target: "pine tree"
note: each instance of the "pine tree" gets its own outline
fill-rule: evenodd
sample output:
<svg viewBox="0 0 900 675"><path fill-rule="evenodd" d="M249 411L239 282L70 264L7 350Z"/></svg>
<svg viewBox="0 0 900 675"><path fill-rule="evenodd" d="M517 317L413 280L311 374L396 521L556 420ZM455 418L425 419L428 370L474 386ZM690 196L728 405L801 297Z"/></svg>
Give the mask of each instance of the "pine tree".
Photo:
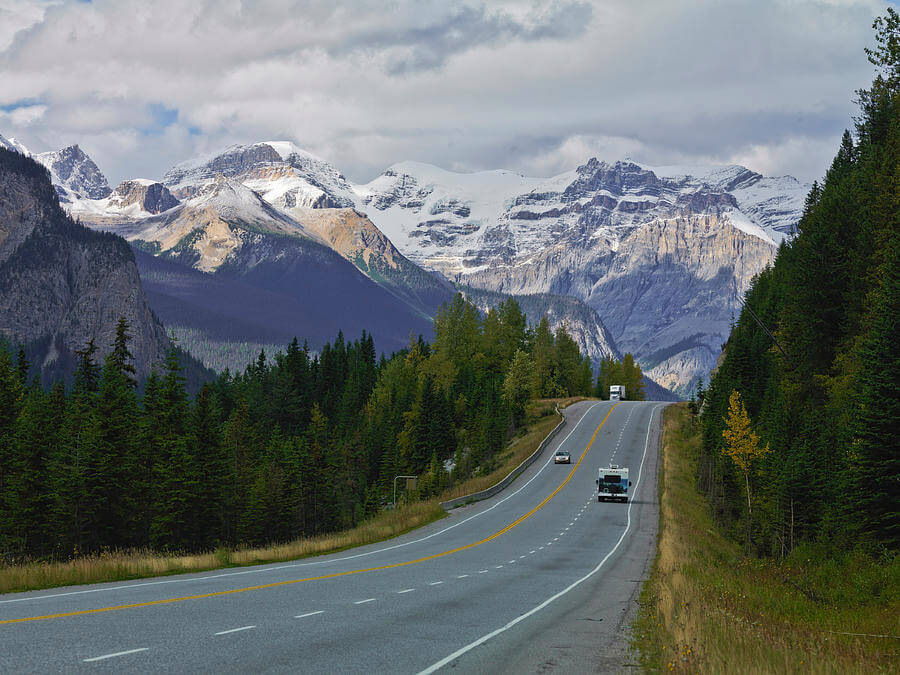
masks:
<svg viewBox="0 0 900 675"><path fill-rule="evenodd" d="M532 397L538 398L556 395L554 383L555 365L554 342L547 317L543 316L538 324L535 333L533 353L534 367L534 374L532 384Z"/></svg>
<svg viewBox="0 0 900 675"><path fill-rule="evenodd" d="M99 513L101 532L99 545L111 547L132 546L142 543L135 538L139 528L134 519L136 512L136 479L139 467L135 464L139 407L132 377L134 369L130 362L130 355L126 350L117 354L115 349L105 360L96 401L97 443L95 450L95 463ZM120 327L126 325L120 320ZM128 340L122 339L122 346Z"/></svg>
<svg viewBox="0 0 900 675"><path fill-rule="evenodd" d="M503 389L505 398L512 412L514 424L519 425L525 420L525 405L529 399L531 382L533 377L533 361L529 355L520 349L515 352L504 381Z"/></svg>
<svg viewBox="0 0 900 675"><path fill-rule="evenodd" d="M157 416L159 433L156 438L157 450L154 460L154 472L158 479L158 486L155 494L149 535L151 544L158 548L173 548L177 550L189 550L197 545L191 539L193 504L198 497L201 468L191 450L187 425L188 413L187 396L176 349L173 344L167 352L164 375L160 383Z"/></svg>
<svg viewBox="0 0 900 675"><path fill-rule="evenodd" d="M117 323L113 349L110 355L113 367L120 372L130 387L136 388L137 384L135 376L136 371L133 362L133 355L129 350L127 344L131 341L132 337L129 332L130 327L125 317L120 317Z"/></svg>
<svg viewBox="0 0 900 675"><path fill-rule="evenodd" d="M575 395L579 390L579 368L581 364L581 355L577 344L571 337L564 326L560 325L557 329L555 336L555 361L559 378L558 382L567 396Z"/></svg>

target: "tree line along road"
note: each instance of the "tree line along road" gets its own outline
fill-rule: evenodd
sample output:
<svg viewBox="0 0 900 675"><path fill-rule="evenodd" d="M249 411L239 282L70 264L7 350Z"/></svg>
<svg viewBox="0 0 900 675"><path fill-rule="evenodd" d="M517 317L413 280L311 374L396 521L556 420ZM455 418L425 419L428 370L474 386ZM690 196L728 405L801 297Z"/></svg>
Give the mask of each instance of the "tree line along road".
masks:
<svg viewBox="0 0 900 675"><path fill-rule="evenodd" d="M453 510L448 518L389 541L296 562L136 581L57 589L0 596L0 671L9 672L112 668L117 671L242 672L430 672L451 667L461 672L586 671L620 670L626 661L625 632L643 578L653 557L658 514L656 475L662 402L583 402L566 409L567 425L539 458L510 487L489 500ZM596 469L611 462L630 467L633 486L630 503L596 503ZM571 452L573 465L554 465L552 457L559 447Z"/></svg>

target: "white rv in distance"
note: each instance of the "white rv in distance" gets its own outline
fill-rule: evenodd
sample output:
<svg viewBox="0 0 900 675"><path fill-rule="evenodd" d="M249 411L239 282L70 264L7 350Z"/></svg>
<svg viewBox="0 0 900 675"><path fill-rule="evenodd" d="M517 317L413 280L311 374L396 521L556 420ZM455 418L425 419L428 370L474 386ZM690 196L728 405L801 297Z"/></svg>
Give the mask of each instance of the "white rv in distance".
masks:
<svg viewBox="0 0 900 675"><path fill-rule="evenodd" d="M617 464L612 464L607 468L600 468L597 481L598 489L598 502L606 500L628 502L628 493L630 485L628 468L620 468Z"/></svg>
<svg viewBox="0 0 900 675"><path fill-rule="evenodd" d="M625 387L622 385L610 385L609 390L609 397L610 401L619 401L625 399Z"/></svg>

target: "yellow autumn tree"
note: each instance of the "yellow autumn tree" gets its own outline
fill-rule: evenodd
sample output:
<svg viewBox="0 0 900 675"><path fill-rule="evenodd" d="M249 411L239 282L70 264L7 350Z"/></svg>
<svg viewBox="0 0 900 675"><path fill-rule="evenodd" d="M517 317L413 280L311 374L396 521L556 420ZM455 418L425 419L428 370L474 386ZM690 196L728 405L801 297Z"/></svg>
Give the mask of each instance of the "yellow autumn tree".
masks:
<svg viewBox="0 0 900 675"><path fill-rule="evenodd" d="M729 399L729 409L725 421L726 426L722 433L726 443L725 453L732 459L745 478L745 482L748 505L748 528L749 526L749 517L752 513L749 478L752 463L769 453L770 449L768 444L760 448L758 435L751 430L751 423L740 394L737 390L733 390Z"/></svg>

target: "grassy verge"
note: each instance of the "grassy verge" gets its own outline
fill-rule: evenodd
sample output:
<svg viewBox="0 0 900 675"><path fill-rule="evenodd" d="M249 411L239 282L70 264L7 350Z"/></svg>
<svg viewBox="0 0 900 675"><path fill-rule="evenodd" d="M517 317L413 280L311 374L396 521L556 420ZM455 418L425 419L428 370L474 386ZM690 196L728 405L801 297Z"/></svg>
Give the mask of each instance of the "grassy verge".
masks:
<svg viewBox="0 0 900 675"><path fill-rule="evenodd" d="M540 442L559 421L554 411L556 403L562 408L583 398L534 401L528 408L527 432L515 438L498 458L498 468L488 475L476 477L458 485L436 499L400 505L397 509L382 512L352 529L261 548L231 550L226 548L192 555L173 555L144 550L114 551L81 557L65 562L36 562L0 567L0 593L33 590L58 586L115 581L211 570L219 568L278 562L335 552L392 538L447 516L439 502L461 495L478 491L496 483L536 449Z"/></svg>
<svg viewBox="0 0 900 675"><path fill-rule="evenodd" d="M700 439L693 431L685 403L666 408L660 476L660 529L657 557L650 577L642 589L640 612L632 628L632 647L640 653L642 666L648 671L769 673L774 672L820 672L829 673L896 672L900 648L900 555L879 559L857 551L849 551L840 559L821 557L813 547L798 549L786 560L744 558L740 546L722 537L711 520L703 497L694 488L695 465Z"/></svg>

